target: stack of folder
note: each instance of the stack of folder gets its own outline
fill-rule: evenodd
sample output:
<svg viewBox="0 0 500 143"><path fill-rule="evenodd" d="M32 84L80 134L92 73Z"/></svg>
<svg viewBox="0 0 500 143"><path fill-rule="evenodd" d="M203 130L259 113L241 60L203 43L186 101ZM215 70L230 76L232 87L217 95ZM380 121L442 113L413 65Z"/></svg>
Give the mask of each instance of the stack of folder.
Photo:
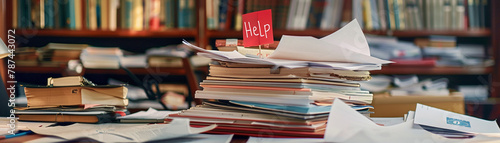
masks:
<svg viewBox="0 0 500 143"><path fill-rule="evenodd" d="M125 86L100 85L96 85L80 76L69 76L71 77L49 78L47 86L32 86L26 85L24 89L28 102L27 107L21 108L17 108L15 113L21 121L34 121L57 122L75 122L90 123L115 122L115 113L119 111L121 112L126 111L126 107L128 104L128 100L126 97L128 90Z"/></svg>
<svg viewBox="0 0 500 143"><path fill-rule="evenodd" d="M374 59L363 63L358 60L354 62L325 59L321 60L293 59L294 55L287 58L279 58L284 48L293 48L285 36L281 41L273 55L265 59L246 57L233 52L203 50L186 42L184 43L199 51L199 55L211 58L215 61L210 65L209 76L200 84L203 89L196 92L195 97L199 99L207 99L204 103L175 115L169 115L169 118L190 118L192 126L206 126L212 124L218 124L218 128L208 132L213 133L226 133L264 137L303 137L322 138L325 130L329 112L333 100L342 100L362 114L369 117L373 95L367 91L361 90L358 82L371 79L369 70L379 70L381 64L372 61L388 62L365 55L359 56L359 58ZM348 24L347 28L358 26L356 22ZM303 56L307 58L307 53L301 52ZM353 57L358 58L355 53L350 53ZM362 33L360 29L353 29L357 32ZM332 48L327 43L325 47ZM312 51L312 55L317 54ZM339 31L344 32L349 30Z"/></svg>

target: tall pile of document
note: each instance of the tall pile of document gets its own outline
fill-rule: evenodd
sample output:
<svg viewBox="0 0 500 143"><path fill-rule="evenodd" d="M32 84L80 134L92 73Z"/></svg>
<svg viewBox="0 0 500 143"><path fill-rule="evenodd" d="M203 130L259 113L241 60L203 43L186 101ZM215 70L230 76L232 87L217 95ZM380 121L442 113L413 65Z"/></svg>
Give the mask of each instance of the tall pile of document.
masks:
<svg viewBox="0 0 500 143"><path fill-rule="evenodd" d="M52 78L48 78L48 82L47 86L37 86L25 85L24 88L28 103L26 108L17 108L15 113L21 121L34 121L57 122L73 122L92 123L115 122L115 113L118 111L126 111L126 107L128 104L128 100L126 97L128 90L126 87L119 85L96 85L81 76L68 76L70 77Z"/></svg>
<svg viewBox="0 0 500 143"><path fill-rule="evenodd" d="M213 59L214 63L210 65L209 77L200 84L204 89L196 92L195 97L199 99L210 99L202 105L186 110L179 114L170 116L170 118L190 118L192 126L206 126L214 123L219 126L210 133L231 133L243 135L277 137L323 137L332 101L340 99L349 104L352 108L365 115L369 116L373 94L366 91L361 90L357 82L371 79L369 70L379 70L382 64L390 62L375 58L370 56L369 49L363 34L357 22L353 21L335 33L320 39L311 37L283 36L276 50L266 59L247 57L235 51L229 52L205 50L185 42L200 53L197 54Z"/></svg>

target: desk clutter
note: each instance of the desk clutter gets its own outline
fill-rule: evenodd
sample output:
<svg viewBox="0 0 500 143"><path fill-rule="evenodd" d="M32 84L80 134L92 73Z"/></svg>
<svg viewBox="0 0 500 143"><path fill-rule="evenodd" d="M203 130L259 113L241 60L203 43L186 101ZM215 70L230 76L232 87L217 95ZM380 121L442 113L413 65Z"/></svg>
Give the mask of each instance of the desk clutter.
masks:
<svg viewBox="0 0 500 143"><path fill-rule="evenodd" d="M125 86L96 85L82 77L49 78L47 86L24 86L28 102L28 107L15 111L20 121L45 121L43 122L19 122L18 124L37 134L55 136L71 141L83 137L102 142L141 142L171 139L186 139L195 142L229 142L233 135L250 136L249 142L419 142L475 142L496 141L500 140L500 130L495 121L489 121L418 104L415 111L409 111L403 118L386 120L371 120L373 94L360 88L359 82L371 79L370 70L381 70L381 65L392 62L370 56L369 46L357 21L354 20L343 28L332 34L319 39L305 36L283 36L278 45L269 56L255 55L248 53L240 54L240 49L245 48L227 41L224 47L236 46L237 51L220 51L206 50L183 41L186 46L195 51L201 56L212 59L207 79L199 83L203 90L196 91L195 97L204 100L203 104L180 112L160 111L154 109L116 118L121 112L125 113L129 101L126 97L128 90ZM74 124L51 124L55 122L79 122ZM32 142L48 142L42 138ZM202 135L199 133L211 133Z"/></svg>

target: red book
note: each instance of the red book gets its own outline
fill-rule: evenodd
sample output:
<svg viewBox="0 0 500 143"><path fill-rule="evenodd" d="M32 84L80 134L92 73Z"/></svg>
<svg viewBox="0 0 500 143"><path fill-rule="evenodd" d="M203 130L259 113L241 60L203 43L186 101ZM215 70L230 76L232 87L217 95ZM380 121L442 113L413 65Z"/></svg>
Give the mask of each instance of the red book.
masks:
<svg viewBox="0 0 500 143"><path fill-rule="evenodd" d="M390 60L396 63L394 63L389 64L392 66L414 66L431 67L435 67L436 65L436 59L422 59L412 60L399 59L395 60Z"/></svg>

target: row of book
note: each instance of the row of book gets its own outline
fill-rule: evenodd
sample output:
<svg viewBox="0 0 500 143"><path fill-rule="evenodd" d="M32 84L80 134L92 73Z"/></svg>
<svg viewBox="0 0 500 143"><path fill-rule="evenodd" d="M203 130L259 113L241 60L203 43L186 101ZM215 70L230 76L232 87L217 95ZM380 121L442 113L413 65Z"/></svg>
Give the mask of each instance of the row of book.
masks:
<svg viewBox="0 0 500 143"><path fill-rule="evenodd" d="M474 66L487 67L493 65L491 58L488 54L487 49L484 45L467 43L457 43L457 37L451 36L444 36L432 35L428 37L416 38L412 41L399 40L395 37L377 36L368 36L367 40L371 47L371 54L376 57L397 62L390 65L393 66L423 66L430 67L443 66L447 67L454 66Z"/></svg>
<svg viewBox="0 0 500 143"><path fill-rule="evenodd" d="M211 30L241 30L241 14L268 9L272 9L273 25L274 29L300 30L309 29L319 29L326 30L338 28L353 19L357 19L360 25L367 30L419 30L423 29L436 30L457 30L478 29L488 27L489 18L488 0L380 0L279 0L275 1L257 0L207 0L206 10L207 22L207 28Z"/></svg>
<svg viewBox="0 0 500 143"><path fill-rule="evenodd" d="M95 30L109 30L113 31L118 29L141 30L162 30L170 28L194 28L196 24L195 21L195 0L12 0L13 13L12 11L13 18L12 22L14 28L51 29L63 29L80 30L84 29Z"/></svg>
<svg viewBox="0 0 500 143"><path fill-rule="evenodd" d="M192 51L182 47L182 45L173 45L151 48L147 50L145 54L133 53L122 50L118 47L95 47L85 44L50 43L43 47L20 47L15 52L16 56L15 59L17 64L21 66L34 66L59 67L62 65L67 65L69 61L81 60L85 68L95 68L118 69L120 64L125 67L134 67L138 68L153 67L183 67L182 58L188 58L191 60L191 64L195 66L201 66L208 65L209 59L204 58L197 56L192 56Z"/></svg>
<svg viewBox="0 0 500 143"><path fill-rule="evenodd" d="M406 0L353 0L352 7L352 12L353 18L360 19L364 19L360 23L368 30L420 30L424 29L435 30L461 30L485 28L488 26L489 9L487 8L488 0Z"/></svg>

